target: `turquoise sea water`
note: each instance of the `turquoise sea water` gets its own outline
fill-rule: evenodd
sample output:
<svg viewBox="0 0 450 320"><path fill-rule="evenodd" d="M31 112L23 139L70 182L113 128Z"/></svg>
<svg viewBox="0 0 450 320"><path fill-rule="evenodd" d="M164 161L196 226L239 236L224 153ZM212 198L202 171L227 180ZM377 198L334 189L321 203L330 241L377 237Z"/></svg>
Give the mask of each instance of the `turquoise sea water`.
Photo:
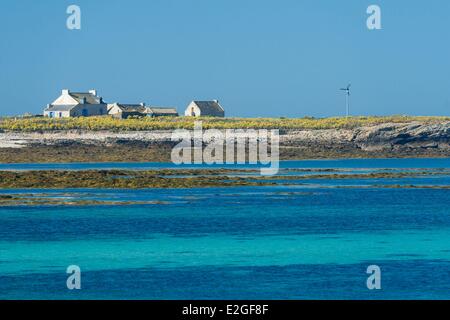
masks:
<svg viewBox="0 0 450 320"><path fill-rule="evenodd" d="M450 188L381 188L380 185L397 185L434 186L450 185L450 159L365 159L327 161L290 161L282 163L282 168L336 168L345 173L428 170L435 174L392 179L314 179L313 175L301 185L285 185L262 187L120 190L96 189L32 190L0 190L0 194L27 193L44 193L49 197L105 200L112 201L160 201L159 204L132 205L62 206L20 206L0 207L0 298L7 299L301 299L450 299ZM147 169L171 167L170 164L128 164L0 165L0 170L119 168ZM378 264L382 273L382 290L371 291L366 288L366 267ZM70 291L66 287L66 267L77 264L81 269L82 289Z"/></svg>

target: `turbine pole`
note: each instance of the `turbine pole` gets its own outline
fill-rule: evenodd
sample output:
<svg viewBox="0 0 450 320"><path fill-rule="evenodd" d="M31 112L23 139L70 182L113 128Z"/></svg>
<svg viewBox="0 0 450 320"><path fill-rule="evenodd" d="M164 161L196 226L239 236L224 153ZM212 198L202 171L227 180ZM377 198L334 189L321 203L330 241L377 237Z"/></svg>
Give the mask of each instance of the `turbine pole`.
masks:
<svg viewBox="0 0 450 320"><path fill-rule="evenodd" d="M351 84L350 84L345 88L341 88L340 90L345 92L346 96L346 117L349 117L350 112L349 112L350 107L350 103L349 99L350 95L350 90Z"/></svg>
<svg viewBox="0 0 450 320"><path fill-rule="evenodd" d="M346 117L349 117L349 93L347 90L346 99Z"/></svg>

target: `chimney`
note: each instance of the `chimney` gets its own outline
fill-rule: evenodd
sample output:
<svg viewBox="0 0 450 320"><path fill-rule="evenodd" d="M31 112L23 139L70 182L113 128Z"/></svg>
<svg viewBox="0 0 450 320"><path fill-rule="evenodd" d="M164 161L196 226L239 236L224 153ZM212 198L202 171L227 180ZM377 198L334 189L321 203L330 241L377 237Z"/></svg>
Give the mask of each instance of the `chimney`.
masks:
<svg viewBox="0 0 450 320"><path fill-rule="evenodd" d="M92 89L88 91L90 92L89 93L95 96L97 96L97 90L93 89Z"/></svg>
<svg viewBox="0 0 450 320"><path fill-rule="evenodd" d="M105 103L104 102L102 97L99 97L99 103L101 104Z"/></svg>
<svg viewBox="0 0 450 320"><path fill-rule="evenodd" d="M146 103L142 102L141 101L140 106L144 107L146 105L144 104Z"/></svg>
<svg viewBox="0 0 450 320"><path fill-rule="evenodd" d="M63 89L62 91L62 95L69 95L70 94L70 90L66 89Z"/></svg>
<svg viewBox="0 0 450 320"><path fill-rule="evenodd" d="M212 101L216 103L219 104L219 100L215 99L217 100L214 100Z"/></svg>
<svg viewBox="0 0 450 320"><path fill-rule="evenodd" d="M86 98L85 97L81 98L80 104L81 103L82 104L86 104Z"/></svg>

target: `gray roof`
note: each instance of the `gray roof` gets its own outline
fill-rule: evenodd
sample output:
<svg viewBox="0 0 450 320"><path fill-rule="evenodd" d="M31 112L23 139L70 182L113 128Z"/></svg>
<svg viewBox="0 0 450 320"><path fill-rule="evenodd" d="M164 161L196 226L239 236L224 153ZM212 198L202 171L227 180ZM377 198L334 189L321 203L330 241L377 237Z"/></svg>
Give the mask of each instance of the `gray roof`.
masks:
<svg viewBox="0 0 450 320"><path fill-rule="evenodd" d="M75 107L77 106L75 105L51 105L47 107L46 107L44 111L61 111L59 112L65 111L69 111Z"/></svg>
<svg viewBox="0 0 450 320"><path fill-rule="evenodd" d="M203 113L209 113L224 112L224 109L222 108L217 100L213 100L215 101L193 101L201 111Z"/></svg>
<svg viewBox="0 0 450 320"><path fill-rule="evenodd" d="M99 104L101 98L96 96L91 93L84 93L70 92L69 94L72 98L76 99L81 104L84 97L86 100L86 104Z"/></svg>
<svg viewBox="0 0 450 320"><path fill-rule="evenodd" d="M141 105L142 104L122 104L116 103L113 105L117 105L122 111L123 112L136 112L143 113L146 111L146 107Z"/></svg>
<svg viewBox="0 0 450 320"><path fill-rule="evenodd" d="M147 111L148 113L157 114L178 114L176 108L158 107L147 107Z"/></svg>

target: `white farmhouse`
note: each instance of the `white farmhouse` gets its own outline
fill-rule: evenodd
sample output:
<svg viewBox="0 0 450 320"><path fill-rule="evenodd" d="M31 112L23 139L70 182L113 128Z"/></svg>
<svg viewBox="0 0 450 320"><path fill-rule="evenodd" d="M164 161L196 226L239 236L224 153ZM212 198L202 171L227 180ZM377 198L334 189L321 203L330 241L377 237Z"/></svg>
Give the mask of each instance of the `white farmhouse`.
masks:
<svg viewBox="0 0 450 320"><path fill-rule="evenodd" d="M205 116L220 117L224 117L224 110L217 99L212 101L192 101L188 106L185 111L185 116L192 116L196 117Z"/></svg>
<svg viewBox="0 0 450 320"><path fill-rule="evenodd" d="M52 118L81 117L107 115L107 104L103 102L102 97L99 97L96 90L89 90L89 92L71 92L70 90L64 89L59 97L52 103L48 105L44 110L44 116Z"/></svg>

